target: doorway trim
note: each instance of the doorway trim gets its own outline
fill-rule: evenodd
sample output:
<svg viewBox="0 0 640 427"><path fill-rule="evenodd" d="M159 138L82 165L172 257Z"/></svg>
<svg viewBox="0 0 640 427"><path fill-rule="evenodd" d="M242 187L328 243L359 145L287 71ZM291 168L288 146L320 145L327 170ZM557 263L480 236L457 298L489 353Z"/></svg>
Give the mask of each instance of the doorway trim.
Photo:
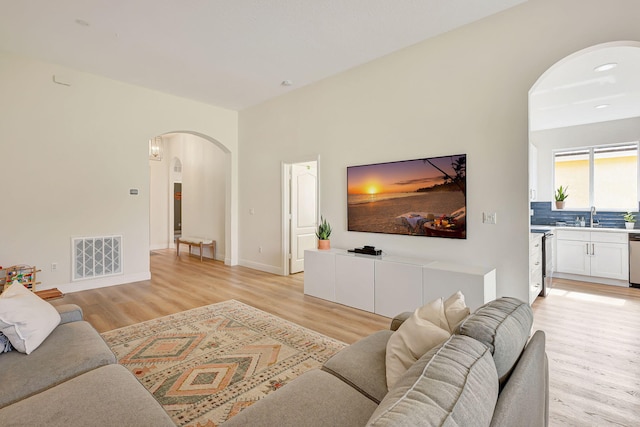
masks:
<svg viewBox="0 0 640 427"><path fill-rule="evenodd" d="M175 184L182 184L182 180L170 179L170 198L171 202L169 208L169 248L176 248L175 239L175 202L176 204L175 195Z"/></svg>
<svg viewBox="0 0 640 427"><path fill-rule="evenodd" d="M320 200L321 200L320 193L321 189L320 154L314 158L306 158L295 161L281 163L282 205L282 223L282 239L281 243L282 251L282 275L286 276L290 275L290 266L291 246L290 242L291 236L291 229L290 225L291 217L290 211L291 195L291 174L293 165L299 163L316 162L317 168L316 203L317 210L316 215L318 219L321 211Z"/></svg>

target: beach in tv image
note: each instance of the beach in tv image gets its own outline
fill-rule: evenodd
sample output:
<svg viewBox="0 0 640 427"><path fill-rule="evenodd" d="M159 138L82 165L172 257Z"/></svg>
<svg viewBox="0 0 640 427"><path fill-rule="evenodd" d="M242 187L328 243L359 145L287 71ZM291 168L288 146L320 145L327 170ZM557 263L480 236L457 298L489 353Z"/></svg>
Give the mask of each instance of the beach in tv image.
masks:
<svg viewBox="0 0 640 427"><path fill-rule="evenodd" d="M347 167L348 221L348 231L454 238L466 239L466 154L445 156Z"/></svg>

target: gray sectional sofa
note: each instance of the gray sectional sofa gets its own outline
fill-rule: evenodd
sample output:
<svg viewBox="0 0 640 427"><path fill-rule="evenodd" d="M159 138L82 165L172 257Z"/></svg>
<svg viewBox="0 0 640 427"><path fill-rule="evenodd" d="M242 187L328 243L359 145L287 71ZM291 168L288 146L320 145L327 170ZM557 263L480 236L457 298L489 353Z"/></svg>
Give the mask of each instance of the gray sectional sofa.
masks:
<svg viewBox="0 0 640 427"><path fill-rule="evenodd" d="M533 316L530 305L513 298L500 298L481 307L462 322L449 339L423 356L409 368L391 390L387 389L385 370L386 343L393 333L411 313L402 314L393 320L389 331L380 331L348 347L326 362L322 369L307 372L276 392L269 395L224 423L224 427L249 426L444 426L540 427L548 425L548 363L545 351L545 334L539 330L530 338Z"/></svg>
<svg viewBox="0 0 640 427"><path fill-rule="evenodd" d="M11 426L176 426L162 407L126 368L116 364L116 358L95 329L84 320L80 307L70 304L56 307L61 317L61 322L38 348L28 355L16 351L0 354L0 381L2 385L0 397L0 426Z"/></svg>

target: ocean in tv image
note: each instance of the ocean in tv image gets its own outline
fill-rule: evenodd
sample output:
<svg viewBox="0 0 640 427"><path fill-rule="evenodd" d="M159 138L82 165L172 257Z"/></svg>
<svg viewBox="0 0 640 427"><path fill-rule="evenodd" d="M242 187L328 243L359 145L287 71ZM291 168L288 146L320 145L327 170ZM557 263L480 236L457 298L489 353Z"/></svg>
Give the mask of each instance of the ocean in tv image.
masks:
<svg viewBox="0 0 640 427"><path fill-rule="evenodd" d="M348 231L354 231L466 239L466 154L456 155L347 167L348 221Z"/></svg>

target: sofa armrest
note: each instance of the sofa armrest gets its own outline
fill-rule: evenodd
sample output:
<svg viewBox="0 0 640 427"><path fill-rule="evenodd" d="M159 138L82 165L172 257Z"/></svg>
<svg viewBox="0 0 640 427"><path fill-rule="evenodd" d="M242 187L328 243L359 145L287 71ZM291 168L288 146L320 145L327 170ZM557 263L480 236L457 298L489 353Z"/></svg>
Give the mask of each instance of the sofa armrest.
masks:
<svg viewBox="0 0 640 427"><path fill-rule="evenodd" d="M54 306L61 316L61 320L60 324L63 324L83 320L83 313L82 309L78 305L72 304L62 304L64 305Z"/></svg>
<svg viewBox="0 0 640 427"><path fill-rule="evenodd" d="M413 313L411 312L404 312L400 314L399 314L392 319L390 327L390 330L394 331L398 330L398 329L404 321L408 319Z"/></svg>

